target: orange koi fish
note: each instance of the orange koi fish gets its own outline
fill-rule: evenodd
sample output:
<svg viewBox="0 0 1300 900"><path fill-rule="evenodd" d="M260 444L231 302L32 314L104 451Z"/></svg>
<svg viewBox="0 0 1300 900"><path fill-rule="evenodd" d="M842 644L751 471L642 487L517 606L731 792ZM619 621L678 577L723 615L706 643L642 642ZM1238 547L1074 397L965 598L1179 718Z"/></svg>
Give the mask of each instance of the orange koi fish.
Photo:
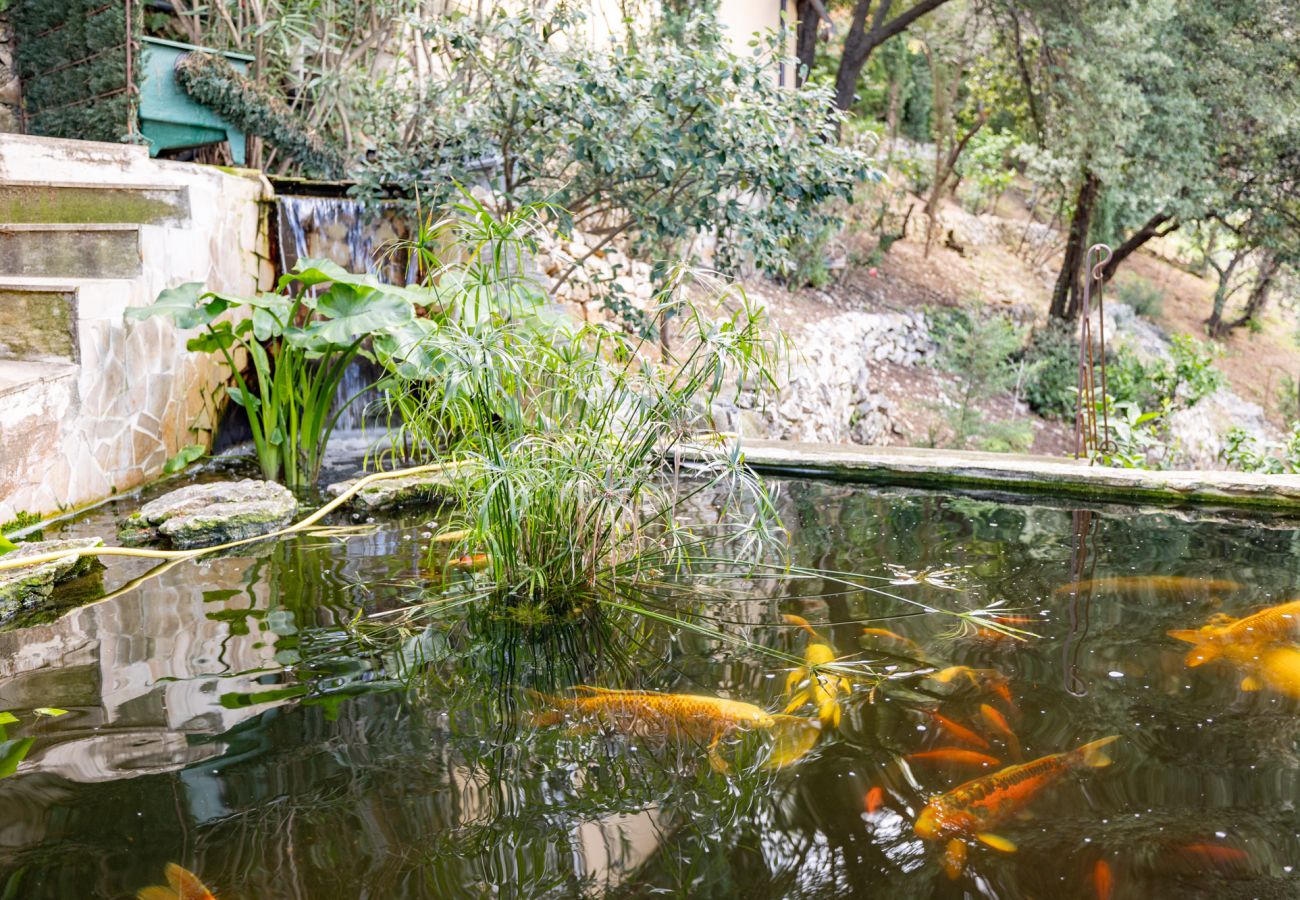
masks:
<svg viewBox="0 0 1300 900"><path fill-rule="evenodd" d="M1096 894L1097 900L1111 900L1113 893L1114 882L1113 875L1110 865L1105 860L1099 859L1094 865L1092 879Z"/></svg>
<svg viewBox="0 0 1300 900"><path fill-rule="evenodd" d="M1152 593L1160 596L1173 597L1197 596L1215 593L1226 593L1238 591L1244 586L1232 580L1173 576L1120 576L1078 581L1060 586L1054 591L1057 595L1093 592L1098 593L1130 594Z"/></svg>
<svg viewBox="0 0 1300 900"><path fill-rule="evenodd" d="M1208 862L1213 868L1230 871L1242 868L1249 858L1247 852L1239 848L1210 843L1190 843L1177 848L1179 853L1185 857L1191 862Z"/></svg>
<svg viewBox="0 0 1300 900"><path fill-rule="evenodd" d="M871 627L864 627L862 633L865 635L879 637L900 643L919 654L924 654L922 648L914 641L887 629Z"/></svg>
<svg viewBox="0 0 1300 900"><path fill-rule="evenodd" d="M821 726L818 721L793 716L772 714L753 704L709 696L665 693L577 686L573 689L584 696L544 698L555 708L534 717L537 725L557 725L568 716L593 721L626 734L650 736L680 736L698 740L708 740L708 758L715 771L724 772L729 768L718 752L718 743L736 729L771 730L784 725L793 725L801 735L811 731L814 737ZM809 743L798 755L779 757L775 765L787 764L811 748ZM807 742L799 739L798 744L802 746Z"/></svg>
<svg viewBox="0 0 1300 900"><path fill-rule="evenodd" d="M1002 764L1000 760L992 756L963 748L948 747L908 754L905 758L910 761L931 761L959 765L970 765L988 768Z"/></svg>
<svg viewBox="0 0 1300 900"><path fill-rule="evenodd" d="M975 732L935 711L928 711L928 715L940 729L948 733L952 738L980 749L987 750L992 749L988 741Z"/></svg>
<svg viewBox="0 0 1300 900"><path fill-rule="evenodd" d="M1018 738L1001 713L988 704L981 704L979 708L983 721L1004 740L1013 757L1018 760L1022 759L1021 748Z"/></svg>
<svg viewBox="0 0 1300 900"><path fill-rule="evenodd" d="M137 900L215 900L214 896L193 873L174 863L168 863L165 868L164 872L168 885L146 887L137 892Z"/></svg>
<svg viewBox="0 0 1300 900"><path fill-rule="evenodd" d="M1196 667L1224 655L1237 656L1244 650L1249 656L1249 649L1264 644L1300 636L1300 598L1264 609L1239 619L1223 615L1214 617L1210 622L1198 629L1168 631L1169 636L1195 645L1185 658L1188 667Z"/></svg>
<svg viewBox="0 0 1300 900"><path fill-rule="evenodd" d="M873 814L879 810L883 805L884 801L884 793L882 788L878 786L874 786L867 792L864 803L867 814Z"/></svg>
<svg viewBox="0 0 1300 900"><path fill-rule="evenodd" d="M939 671L929 676L940 683L951 684L959 680L965 680L978 689L990 692L1001 698L1014 713L1015 705L1012 699L1009 680L999 672L992 669L974 669L967 666L954 666Z"/></svg>
<svg viewBox="0 0 1300 900"><path fill-rule="evenodd" d="M805 665L794 669L787 678L786 691L789 701L785 710L787 715L810 701L818 708L818 715L822 722L831 727L837 727L841 718L840 695L850 696L852 688L851 682L845 677L818 671L818 667L835 662L836 654L831 645L822 639L804 618L796 615L786 614L784 620L805 630L810 636L805 652Z"/></svg>
<svg viewBox="0 0 1300 900"><path fill-rule="evenodd" d="M955 846L973 838L1001 852L1015 852L1016 844L992 833L991 829L1023 809L1040 791L1075 769L1107 767L1112 761L1103 748L1117 740L1119 736L1110 736L1086 744L1072 751L1047 756L971 780L944 794L932 797L917 819L914 827L916 834L924 840L947 842L943 866L951 879L960 873L966 849Z"/></svg>

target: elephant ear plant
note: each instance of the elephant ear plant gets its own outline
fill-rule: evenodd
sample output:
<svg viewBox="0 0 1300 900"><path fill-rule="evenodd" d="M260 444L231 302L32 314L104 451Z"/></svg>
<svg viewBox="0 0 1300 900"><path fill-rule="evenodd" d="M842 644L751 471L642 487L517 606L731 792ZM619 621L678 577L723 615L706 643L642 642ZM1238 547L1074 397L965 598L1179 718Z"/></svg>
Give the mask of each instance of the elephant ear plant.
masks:
<svg viewBox="0 0 1300 900"><path fill-rule="evenodd" d="M332 410L335 394L346 370L357 356L370 356L366 341L395 332L414 321L416 306L437 309L431 294L423 289L380 284L374 276L354 274L327 260L304 259L279 280L276 291L245 298L206 290L201 283L188 283L163 291L152 306L127 310L129 320L164 315L184 329L203 328L203 333L187 342L191 351L221 354L235 383L226 389L231 401L245 408L263 477L297 488L313 485L318 476L325 446L340 413L356 398L356 394ZM238 351L245 353L254 377L247 378L237 358Z"/></svg>

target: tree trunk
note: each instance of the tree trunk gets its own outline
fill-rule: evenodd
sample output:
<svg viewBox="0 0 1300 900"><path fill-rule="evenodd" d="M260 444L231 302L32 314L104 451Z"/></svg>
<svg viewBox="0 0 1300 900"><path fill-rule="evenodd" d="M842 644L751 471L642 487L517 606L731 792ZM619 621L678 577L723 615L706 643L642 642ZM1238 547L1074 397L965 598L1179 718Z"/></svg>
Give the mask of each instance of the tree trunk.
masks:
<svg viewBox="0 0 1300 900"><path fill-rule="evenodd" d="M1211 254L1207 254L1207 261L1215 270L1218 276L1218 282L1214 296L1211 315L1206 321L1207 332L1212 337L1219 337L1228 330L1224 327L1223 314L1229 299L1236 289L1231 287L1231 280L1238 267L1245 259L1249 252L1245 249L1237 249L1226 267L1220 267L1213 260Z"/></svg>
<svg viewBox="0 0 1300 900"><path fill-rule="evenodd" d="M1234 329L1250 325L1265 309L1277 276L1281 268L1281 261L1276 253L1269 251L1263 251L1263 256L1256 274L1256 279L1241 316L1230 322L1215 335L1217 337L1227 333Z"/></svg>
<svg viewBox="0 0 1300 900"><path fill-rule="evenodd" d="M910 8L889 20L888 16L894 4L894 0L879 0L869 28L866 23L873 0L856 0L835 83L834 105L841 110L848 110L853 104L860 75L871 53L885 41L906 29L915 20L941 6L949 0L919 0Z"/></svg>
<svg viewBox="0 0 1300 900"><path fill-rule="evenodd" d="M803 86L814 64L820 23L820 15L815 5L809 0L796 0L795 9L798 22L796 36L796 55L799 65L795 82L796 86Z"/></svg>
<svg viewBox="0 0 1300 900"><path fill-rule="evenodd" d="M1143 226L1131 235L1118 247L1114 249L1111 257L1103 267L1101 273L1101 283L1107 283L1113 278L1119 266L1133 253L1153 238L1165 236L1178 228L1180 224L1173 220L1173 216L1166 213L1158 213L1150 218Z"/></svg>
<svg viewBox="0 0 1300 900"><path fill-rule="evenodd" d="M1085 169L1084 176L1077 195L1062 264L1054 289L1050 309L1050 317L1071 322L1077 317L1082 307L1084 269L1091 221L1099 195L1100 181L1089 169Z"/></svg>

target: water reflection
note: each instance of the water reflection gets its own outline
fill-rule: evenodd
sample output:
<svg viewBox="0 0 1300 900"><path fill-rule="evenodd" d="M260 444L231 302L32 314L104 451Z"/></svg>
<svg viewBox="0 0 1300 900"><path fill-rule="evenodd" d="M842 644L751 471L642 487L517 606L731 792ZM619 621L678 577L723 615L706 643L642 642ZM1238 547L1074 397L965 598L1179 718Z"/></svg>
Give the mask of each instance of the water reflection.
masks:
<svg viewBox="0 0 1300 900"><path fill-rule="evenodd" d="M1288 690L1242 691L1235 665L1185 666L1188 647L1166 633L1239 618L1292 597L1299 530L1290 522L1075 508L794 481L782 492L795 566L875 574L888 595L849 588L840 579L737 580L686 599L660 598L661 608L694 627L604 604L549 623L450 597L418 617L396 613L444 589L420 571L428 515L414 514L173 567L106 602L77 608L59 620L0 635L0 708L20 713L8 736L34 741L17 773L0 781L0 894L33 898L130 897L174 861L196 873L222 898L519 896L902 897L1095 897L1100 863L1118 896L1292 896L1300 839L1292 801L1300 787L1300 717ZM763 767L769 740L741 731L725 736L726 776L712 770L704 741L658 741L614 728L535 727L536 693L566 697L580 684L729 698L823 719L821 739L788 769ZM1115 733L1114 766L1045 791L998 832L1019 847L1007 854L972 841L961 877L950 883L940 865L942 850L919 839L913 825L931 799L982 773L948 761L908 761L917 753L965 748L1008 764L1060 752ZM1034 640L1007 640L924 612L917 604L952 610L986 607ZM93 590L115 591L142 573L136 563L112 561ZM851 668L819 692L812 649ZM69 533L112 533L113 508L69 524ZM781 655L714 640L707 624ZM59 705L70 715L37 721L30 710Z"/></svg>

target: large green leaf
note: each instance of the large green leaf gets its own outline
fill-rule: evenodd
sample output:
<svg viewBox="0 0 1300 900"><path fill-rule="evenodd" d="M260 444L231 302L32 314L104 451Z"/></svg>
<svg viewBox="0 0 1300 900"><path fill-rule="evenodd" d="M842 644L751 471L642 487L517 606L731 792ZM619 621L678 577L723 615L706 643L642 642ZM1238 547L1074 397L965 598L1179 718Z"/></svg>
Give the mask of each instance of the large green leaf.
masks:
<svg viewBox="0 0 1300 900"><path fill-rule="evenodd" d="M376 335L373 340L375 352L385 366L404 378L419 379L430 377L436 364L437 352L433 345L432 337L439 329L433 319L417 318Z"/></svg>
<svg viewBox="0 0 1300 900"><path fill-rule="evenodd" d="M202 282L191 282L163 290L151 306L127 308L125 315L129 319L141 320L157 315L162 315L173 319L178 327L185 329L198 327L210 323L233 305L230 298L204 292Z"/></svg>
<svg viewBox="0 0 1300 900"><path fill-rule="evenodd" d="M321 317L315 320L303 330L300 345L319 350L324 346L348 346L357 339L408 323L414 318L414 310L409 300L385 289L365 291L350 285L336 283L316 301L315 313Z"/></svg>
<svg viewBox="0 0 1300 900"><path fill-rule="evenodd" d="M292 271L282 276L278 284L278 290L282 292L296 281L306 288L327 283L374 289L379 287L378 279L374 275L367 273L351 273L331 260L303 258L298 260Z"/></svg>
<svg viewBox="0 0 1300 900"><path fill-rule="evenodd" d="M29 737L27 738L0 742L0 778L14 774L34 743L35 738Z"/></svg>
<svg viewBox="0 0 1300 900"><path fill-rule="evenodd" d="M10 541L2 534L0 534L0 556L17 549L16 545Z"/></svg>

